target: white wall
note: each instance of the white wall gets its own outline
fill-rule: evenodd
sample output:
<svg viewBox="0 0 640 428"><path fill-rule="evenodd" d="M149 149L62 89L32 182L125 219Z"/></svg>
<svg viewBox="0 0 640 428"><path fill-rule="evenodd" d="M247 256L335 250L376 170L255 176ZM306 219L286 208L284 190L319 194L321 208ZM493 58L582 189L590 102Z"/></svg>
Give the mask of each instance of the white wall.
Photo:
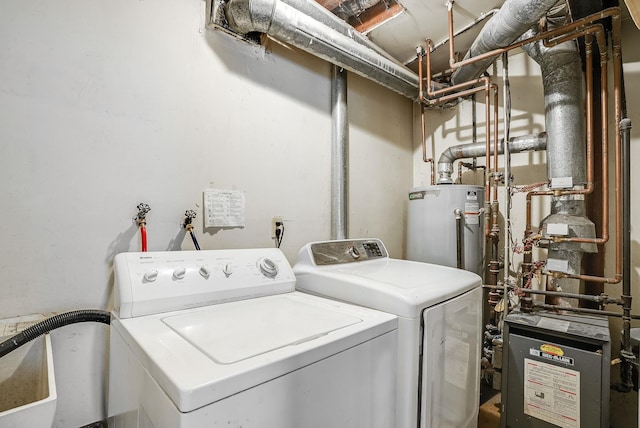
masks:
<svg viewBox="0 0 640 428"><path fill-rule="evenodd" d="M201 209L195 230L203 249L273 246L269 231L272 215L285 218L286 232L282 248L292 263L300 247L308 241L330 239L330 66L325 62L270 41L267 52L216 31L204 29L204 1L61 0L47 3L7 0L0 3L0 200L0 271L2 275L0 317L88 308L110 309L113 282L112 259L119 252L140 250L139 233L132 219L140 201L152 206L148 218L149 251L193 249L181 226L184 210L202 207L202 190L211 187L246 191L246 224L245 228L203 230ZM412 126L411 102L357 76L349 74L351 236L378 236L388 245L392 256L402 257L406 189L411 186ZM108 329L101 325L83 324L56 330L54 341L59 396L56 426L71 428L104 419Z"/></svg>

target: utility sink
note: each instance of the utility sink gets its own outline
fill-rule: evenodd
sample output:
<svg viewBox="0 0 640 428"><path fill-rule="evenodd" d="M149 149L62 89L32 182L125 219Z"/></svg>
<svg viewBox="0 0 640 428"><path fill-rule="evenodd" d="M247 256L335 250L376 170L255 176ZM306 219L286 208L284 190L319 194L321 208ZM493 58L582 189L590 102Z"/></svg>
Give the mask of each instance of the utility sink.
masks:
<svg viewBox="0 0 640 428"><path fill-rule="evenodd" d="M50 334L45 334L11 352L0 359L0 428L30 428L51 427L54 419L57 399ZM0 341L3 341L32 324L46 318L40 315L0 320Z"/></svg>

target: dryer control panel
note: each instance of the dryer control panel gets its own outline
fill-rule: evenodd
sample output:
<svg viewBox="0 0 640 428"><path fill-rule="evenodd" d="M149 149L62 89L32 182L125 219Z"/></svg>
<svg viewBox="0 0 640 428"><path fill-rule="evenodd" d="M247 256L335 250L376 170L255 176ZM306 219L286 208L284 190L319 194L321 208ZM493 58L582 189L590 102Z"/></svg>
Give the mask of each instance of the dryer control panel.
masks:
<svg viewBox="0 0 640 428"><path fill-rule="evenodd" d="M291 266L282 252L275 248L259 249L151 252L135 252L118 254L114 261L115 280L114 309L120 318L128 318L263 296L294 291L295 279Z"/></svg>
<svg viewBox="0 0 640 428"><path fill-rule="evenodd" d="M388 258L388 254L381 240L377 239L356 239L352 240L341 240L312 243L310 247L314 263L319 266L349 263L384 258Z"/></svg>

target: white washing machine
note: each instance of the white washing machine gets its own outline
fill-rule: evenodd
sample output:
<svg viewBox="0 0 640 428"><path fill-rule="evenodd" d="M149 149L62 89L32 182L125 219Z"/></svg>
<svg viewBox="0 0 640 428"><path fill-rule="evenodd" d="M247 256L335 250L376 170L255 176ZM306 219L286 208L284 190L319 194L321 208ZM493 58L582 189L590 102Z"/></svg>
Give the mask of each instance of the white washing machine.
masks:
<svg viewBox="0 0 640 428"><path fill-rule="evenodd" d="M294 269L297 279L296 288L302 291L360 305L398 315L398 352L396 418L395 428L459 428L476 426L479 406L482 306L481 278L474 273L447 267L390 258L382 242L375 238L310 243L301 249Z"/></svg>
<svg viewBox="0 0 640 428"><path fill-rule="evenodd" d="M115 258L115 307L111 324L108 416L110 427L196 428L219 426L228 428L391 427L395 417L395 378L397 334L397 317L386 313L296 292L294 274L284 255L277 249L123 253Z"/></svg>

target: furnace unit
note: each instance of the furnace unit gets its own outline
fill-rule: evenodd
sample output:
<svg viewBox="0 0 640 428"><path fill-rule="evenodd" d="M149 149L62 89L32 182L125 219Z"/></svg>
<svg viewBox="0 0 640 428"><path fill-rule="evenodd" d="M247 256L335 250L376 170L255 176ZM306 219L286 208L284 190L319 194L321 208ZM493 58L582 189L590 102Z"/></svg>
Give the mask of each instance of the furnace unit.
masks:
<svg viewBox="0 0 640 428"><path fill-rule="evenodd" d="M546 312L527 313L513 312L506 317L503 331L505 348L503 361L502 402L501 428L573 427L580 428L609 426L610 342L608 319L600 316L562 315Z"/></svg>

